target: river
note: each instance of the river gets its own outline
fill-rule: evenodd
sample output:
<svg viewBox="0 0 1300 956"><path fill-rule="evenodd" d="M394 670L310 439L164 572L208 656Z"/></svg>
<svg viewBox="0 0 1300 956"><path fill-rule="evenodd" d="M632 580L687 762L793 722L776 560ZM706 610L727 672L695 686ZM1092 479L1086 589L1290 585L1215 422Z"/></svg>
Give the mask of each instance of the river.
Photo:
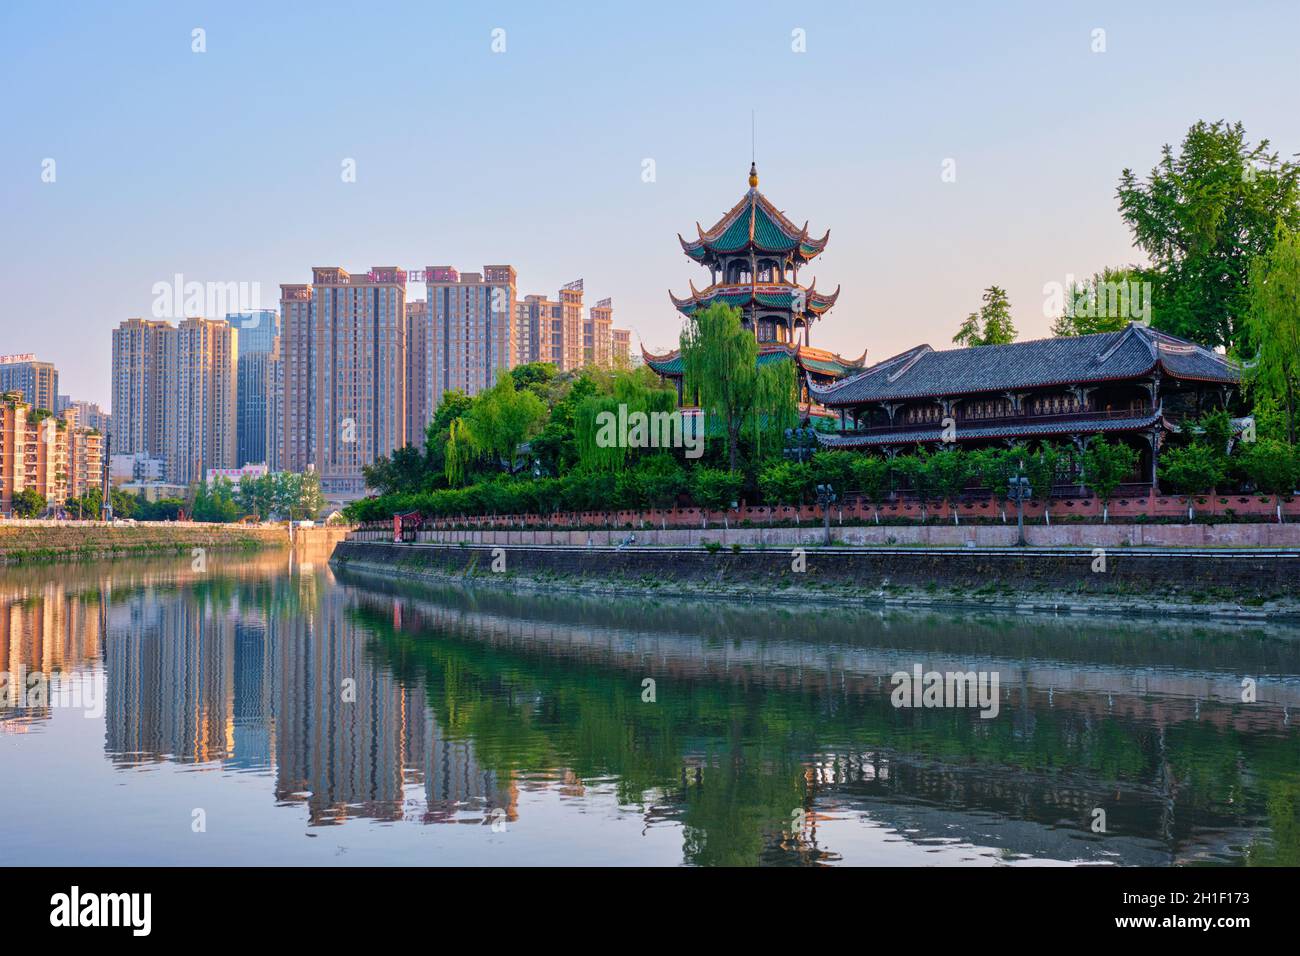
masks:
<svg viewBox="0 0 1300 956"><path fill-rule="evenodd" d="M781 604L534 594L399 582L345 574L279 554L210 556L204 569L183 558L0 569L0 671L9 674L0 714L0 864L129 865L133 864L1092 865L1300 865L1300 633L1278 628L1096 618L917 613ZM987 676L994 706L897 706L893 674L915 670Z"/></svg>

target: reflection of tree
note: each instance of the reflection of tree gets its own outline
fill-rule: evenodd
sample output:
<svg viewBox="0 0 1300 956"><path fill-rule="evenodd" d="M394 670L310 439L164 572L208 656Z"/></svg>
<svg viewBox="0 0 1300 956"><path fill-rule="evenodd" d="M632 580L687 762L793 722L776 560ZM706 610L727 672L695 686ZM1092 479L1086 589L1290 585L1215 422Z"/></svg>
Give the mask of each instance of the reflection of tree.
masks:
<svg viewBox="0 0 1300 956"><path fill-rule="evenodd" d="M453 732L470 735L483 762L498 774L566 767L580 780L615 778L622 803L657 806L653 814L683 823L687 858L694 863L780 862L773 852L797 807L812 808L803 772L813 755L826 752L885 753L894 766L888 784L870 785L894 798L919 796L1053 825L1065 814L1084 820L1093 806L1109 805L1111 832L1131 836L1161 835L1171 854L1199 827L1234 827L1265 812L1247 782L1250 768L1273 762L1279 773L1296 775L1287 739L1186 720L1165 727L1165 743L1152 723L1071 708L1068 701L1020 697L1033 719L1007 711L1000 720L981 720L965 710L894 710L885 694L856 694L831 704L825 694L795 687L747 686L721 678L660 680L656 704L641 703L638 665L588 661L542 642L502 646L477 638L473 612L457 627L425 621L414 602L403 602L397 629L391 603L369 594L355 611L359 622L379 637L373 652L402 679L425 687L431 707Z"/></svg>

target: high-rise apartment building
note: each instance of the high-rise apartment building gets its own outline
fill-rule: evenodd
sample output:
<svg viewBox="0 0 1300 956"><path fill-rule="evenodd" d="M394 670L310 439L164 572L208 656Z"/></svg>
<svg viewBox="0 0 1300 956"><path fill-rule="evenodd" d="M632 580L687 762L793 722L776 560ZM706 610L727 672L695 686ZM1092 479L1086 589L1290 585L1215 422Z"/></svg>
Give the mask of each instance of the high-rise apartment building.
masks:
<svg viewBox="0 0 1300 956"><path fill-rule="evenodd" d="M68 498L78 498L101 485L103 436L96 430L80 424L76 407L67 408L61 417L27 402L15 391L0 393L0 513L12 514L16 496L28 490L35 491L50 506L62 505Z"/></svg>
<svg viewBox="0 0 1300 956"><path fill-rule="evenodd" d="M95 430L106 437L111 431L111 415L102 409L98 403L74 399L66 395L59 395L57 412L61 415L69 409L75 409L78 425Z"/></svg>
<svg viewBox="0 0 1300 956"><path fill-rule="evenodd" d="M364 274L352 275L339 267L316 267L311 286L287 285L281 286L284 449L282 467L297 471L312 467L320 474L323 493L338 500L364 495L363 467L405 445L407 432L406 383L406 276L397 267L376 267Z"/></svg>
<svg viewBox="0 0 1300 956"><path fill-rule="evenodd" d="M73 403L63 411L61 417L66 424L65 432L67 445L66 458L66 475L67 497L71 499L81 498L89 492L100 488L103 469L104 434L97 425L91 425L82 419L80 406L89 403ZM99 515L85 515L94 519Z"/></svg>
<svg viewBox="0 0 1300 956"><path fill-rule="evenodd" d="M271 309L227 315L226 321L239 331L236 406L236 468L251 463L269 463L268 424L271 410L275 371L273 367L280 337L280 316Z"/></svg>
<svg viewBox="0 0 1300 956"><path fill-rule="evenodd" d="M485 265L482 273L459 273L449 265L426 268L426 324L424 373L430 397L428 420L445 391L457 389L473 396L493 385L499 373L508 370L517 364L516 315L516 270L510 265Z"/></svg>
<svg viewBox="0 0 1300 956"><path fill-rule="evenodd" d="M53 412L57 411L58 388L59 378L57 370L52 363L39 361L31 354L0 356L0 393L21 392L23 399L33 407Z"/></svg>
<svg viewBox="0 0 1300 956"><path fill-rule="evenodd" d="M525 364L531 362L551 362L559 368L563 361L563 343L562 326L563 308L560 302L548 299L544 295L526 295L516 306L516 333L517 339L516 364Z"/></svg>
<svg viewBox="0 0 1300 956"><path fill-rule="evenodd" d="M113 418L112 449L114 454L143 455L154 458L163 458L164 414L166 393L163 380L165 351L175 329L165 321L133 318L123 321L112 333L112 411Z"/></svg>
<svg viewBox="0 0 1300 956"><path fill-rule="evenodd" d="M301 473L315 464L315 403L311 396L315 371L315 351L312 292L310 284L282 284L280 302L282 321L279 368L277 372L281 396L280 469Z"/></svg>
<svg viewBox="0 0 1300 956"><path fill-rule="evenodd" d="M407 334L406 363L407 419L407 442L422 449L425 442L425 427L431 418L437 402L432 393L432 382L428 372L428 362L430 358L428 339L430 328L428 321L428 304L426 300L411 299L406 302Z"/></svg>
<svg viewBox="0 0 1300 956"><path fill-rule="evenodd" d="M284 433L284 363L282 359L282 340L277 339L274 349L268 357L268 366L269 392L267 397L266 446L266 462L270 471L283 471Z"/></svg>
<svg viewBox="0 0 1300 956"><path fill-rule="evenodd" d="M123 321L113 333L113 454L164 460L168 482L184 485L201 479L208 468L232 467L235 457L238 332L222 319L186 318L177 328L164 321L133 319Z"/></svg>
<svg viewBox="0 0 1300 956"><path fill-rule="evenodd" d="M612 345L611 336L613 310L611 298L605 298L600 300L590 308L588 319L584 324L584 364L607 368L611 366Z"/></svg>
<svg viewBox="0 0 1300 956"><path fill-rule="evenodd" d="M558 368L562 371L579 369L585 365L584 346L583 281L579 279L569 283L562 287L559 294L561 306L561 318L558 327L552 322L552 341L553 349L558 344L561 358Z"/></svg>
<svg viewBox="0 0 1300 956"><path fill-rule="evenodd" d="M171 334L172 344L165 350L163 379L165 384L163 456L167 463L167 479L173 484L189 484L203 479L208 469L233 467L236 455L237 421L237 372L239 331L222 319L185 318Z"/></svg>
<svg viewBox="0 0 1300 956"><path fill-rule="evenodd" d="M614 367L625 368L632 366L631 345L631 331L626 329L611 329L611 362Z"/></svg>

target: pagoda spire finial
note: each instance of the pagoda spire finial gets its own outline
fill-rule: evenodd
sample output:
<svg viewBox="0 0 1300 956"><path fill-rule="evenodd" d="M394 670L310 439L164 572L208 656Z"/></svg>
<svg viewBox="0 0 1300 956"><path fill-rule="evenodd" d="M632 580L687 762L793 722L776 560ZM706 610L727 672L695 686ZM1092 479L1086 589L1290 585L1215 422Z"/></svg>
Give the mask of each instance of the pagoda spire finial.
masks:
<svg viewBox="0 0 1300 956"><path fill-rule="evenodd" d="M751 162L751 167L749 171L748 180L749 186L752 188L757 188L759 181L755 162Z"/></svg>

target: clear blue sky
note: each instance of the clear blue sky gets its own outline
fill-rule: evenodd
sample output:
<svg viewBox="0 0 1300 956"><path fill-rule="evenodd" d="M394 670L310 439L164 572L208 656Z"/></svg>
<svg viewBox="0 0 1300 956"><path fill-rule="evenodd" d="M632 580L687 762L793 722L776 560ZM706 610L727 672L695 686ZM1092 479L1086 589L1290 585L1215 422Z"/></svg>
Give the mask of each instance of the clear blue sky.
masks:
<svg viewBox="0 0 1300 956"><path fill-rule="evenodd" d="M264 305L275 306L280 282L308 282L310 266L515 264L521 292L553 293L562 282L583 276L589 300L613 295L616 320L656 350L673 346L681 323L665 294L708 279L681 254L674 234L710 225L743 194L750 155L750 111L757 110L760 188L795 220L833 231L829 250L810 269L823 291L844 285L838 305L814 332L813 344L880 359L923 340L942 348L991 282L1008 288L1022 338L1047 334L1042 285L1138 259L1114 205L1115 184L1125 165L1145 172L1196 118L1238 120L1287 155L1300 151L1296 3L1026 3L1022 4L692 3L78 3L4 2L0 7L0 79L8 94L0 163L0 352L35 352L59 365L65 394L108 401L110 330L124 317L150 314L153 284L181 272L189 281L260 282ZM206 29L207 53L190 52L193 28ZM341 182L343 159L357 160L357 183ZM56 160L57 182L41 183L43 159ZM492 53L492 29L505 29L506 52ZM1091 52L1095 28L1105 29L1106 53ZM806 53L791 51L794 29L806 31ZM957 182L940 179L946 158L956 160ZM656 182L642 182L643 159L655 160Z"/></svg>

